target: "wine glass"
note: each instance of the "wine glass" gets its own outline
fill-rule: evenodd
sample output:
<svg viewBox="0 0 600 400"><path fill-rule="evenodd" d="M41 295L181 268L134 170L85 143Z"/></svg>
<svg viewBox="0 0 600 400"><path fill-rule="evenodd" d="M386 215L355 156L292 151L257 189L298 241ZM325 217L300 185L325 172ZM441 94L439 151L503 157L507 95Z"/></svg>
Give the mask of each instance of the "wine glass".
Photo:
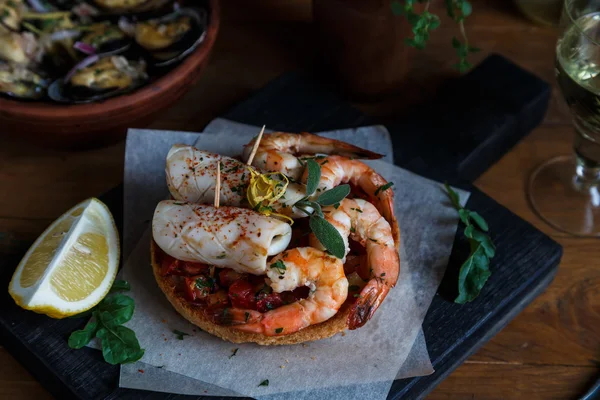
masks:
<svg viewBox="0 0 600 400"><path fill-rule="evenodd" d="M556 54L556 76L560 90L571 111L575 134L574 155L556 157L546 162L535 170L530 179L528 187L528 196L533 207L540 217L555 228L577 236L600 236L600 0L566 0L564 5L560 23L561 35L557 43Z"/></svg>

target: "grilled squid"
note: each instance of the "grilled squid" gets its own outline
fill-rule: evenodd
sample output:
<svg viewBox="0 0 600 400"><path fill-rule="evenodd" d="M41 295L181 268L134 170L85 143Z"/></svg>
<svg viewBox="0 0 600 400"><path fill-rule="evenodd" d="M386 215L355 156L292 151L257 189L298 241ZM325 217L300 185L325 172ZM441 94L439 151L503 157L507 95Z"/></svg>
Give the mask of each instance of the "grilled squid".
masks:
<svg viewBox="0 0 600 400"><path fill-rule="evenodd" d="M213 203L215 194L217 165L221 167L221 185L220 198L221 204L232 206L247 206L246 200L247 196L246 192L251 178L251 174L247 165L235 159L217 154L203 151L187 145L176 144L169 151L166 162L166 171L167 183L170 193L175 199L195 203ZM294 204L305 197L305 186L297 183L289 183L284 196L271 205L275 212L295 218L303 217L307 215L295 208Z"/></svg>
<svg viewBox="0 0 600 400"><path fill-rule="evenodd" d="M153 237L156 243L164 252L179 260L197 262L223 267L228 267L238 272L259 275L266 273L267 257L283 252L291 241L291 228L288 224L277 219L271 218L247 209L224 206L217 208L211 206L178 202L178 201L167 200L159 203L155 211L152 224Z"/></svg>

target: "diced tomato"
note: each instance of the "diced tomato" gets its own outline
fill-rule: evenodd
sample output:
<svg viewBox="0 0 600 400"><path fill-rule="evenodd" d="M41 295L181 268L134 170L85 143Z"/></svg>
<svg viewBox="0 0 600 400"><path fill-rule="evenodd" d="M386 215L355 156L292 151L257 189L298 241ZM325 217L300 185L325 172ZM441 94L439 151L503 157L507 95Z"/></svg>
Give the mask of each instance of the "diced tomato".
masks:
<svg viewBox="0 0 600 400"><path fill-rule="evenodd" d="M181 271L186 274L192 276L198 275L203 273L207 273L210 267L206 264L193 262L182 262L180 266Z"/></svg>
<svg viewBox="0 0 600 400"><path fill-rule="evenodd" d="M184 287L186 299L190 301L202 300L204 299L217 289L215 283L213 279L204 275L200 275L196 276L190 277L185 277Z"/></svg>
<svg viewBox="0 0 600 400"><path fill-rule="evenodd" d="M205 298L206 304L210 307L221 306L225 306L229 305L229 298L228 293L226 290L220 289L222 290L219 290L215 293L209 295Z"/></svg>
<svg viewBox="0 0 600 400"><path fill-rule="evenodd" d="M219 272L219 281L220 285L227 287L231 286L231 284L238 280L242 279L246 279L247 275L248 274L245 274L239 273L231 269L227 268L225 268Z"/></svg>
<svg viewBox="0 0 600 400"><path fill-rule="evenodd" d="M161 274L162 276L166 276L171 274L175 271L179 269L179 264L182 262L164 253L162 253L161 256Z"/></svg>
<svg viewBox="0 0 600 400"><path fill-rule="evenodd" d="M262 297L256 301L256 305L258 312L266 312L273 309L277 308L285 304L284 300L283 300L281 295L278 293L272 292L274 293L267 294L259 297Z"/></svg>
<svg viewBox="0 0 600 400"><path fill-rule="evenodd" d="M234 308L251 309L256 310L256 304L255 291L253 285L246 280L237 280L230 285L229 290L229 297Z"/></svg>

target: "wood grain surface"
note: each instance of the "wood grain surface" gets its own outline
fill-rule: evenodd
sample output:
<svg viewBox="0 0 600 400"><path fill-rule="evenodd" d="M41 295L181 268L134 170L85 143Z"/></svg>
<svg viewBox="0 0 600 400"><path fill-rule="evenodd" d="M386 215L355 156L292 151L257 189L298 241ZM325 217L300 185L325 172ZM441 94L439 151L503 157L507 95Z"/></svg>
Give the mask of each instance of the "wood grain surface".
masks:
<svg viewBox="0 0 600 400"><path fill-rule="evenodd" d="M474 1L474 14L466 24L472 43L484 50L472 58L475 64L491 52L500 53L554 85L552 102L545 122L478 180L476 185L499 202L565 246L563 260L555 280L547 291L430 394L430 399L576 399L600 374L600 244L599 240L571 238L548 227L533 213L526 200L524 189L528 176L535 167L548 158L571 151L572 132L569 116L559 98L554 81L554 50L557 33L555 29L535 26L519 14L507 0ZM151 128L198 131L209 121L283 72L295 68L319 75L322 71L314 49L315 38L312 30L310 4L307 0L285 2L266 0L248 2L237 0L223 2L223 23L211 62L200 80L181 101L161 116ZM20 251L25 242L33 240L53 219L77 202L110 189L122 180L124 144L78 153L40 149L24 137L1 141L0 150L0 186L6 191L0 198L0 254ZM456 74L451 67L455 60L449 41L456 29L446 18L442 18L442 26L432 37L430 45L412 61L410 84L404 92L381 103L356 104L365 113L391 118L406 113L420 101L433 95L443 80ZM0 398L25 400L50 398L43 388L5 351L0 348Z"/></svg>

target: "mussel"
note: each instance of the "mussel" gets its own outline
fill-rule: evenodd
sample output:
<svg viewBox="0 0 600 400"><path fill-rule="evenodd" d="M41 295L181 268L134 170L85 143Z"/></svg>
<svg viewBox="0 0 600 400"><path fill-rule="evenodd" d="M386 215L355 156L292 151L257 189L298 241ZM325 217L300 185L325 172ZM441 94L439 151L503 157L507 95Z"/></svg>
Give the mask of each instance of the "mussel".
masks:
<svg viewBox="0 0 600 400"><path fill-rule="evenodd" d="M163 17L139 22L135 26L135 42L148 52L155 61L154 65L158 67L168 66L179 61L195 50L199 44L203 41L205 35L206 17L202 10L191 8L183 8Z"/></svg>
<svg viewBox="0 0 600 400"><path fill-rule="evenodd" d="M173 2L173 0L93 0L93 5L96 6L106 14L124 14L141 13L158 10Z"/></svg>
<svg viewBox="0 0 600 400"><path fill-rule="evenodd" d="M92 54L119 53L124 51L130 46L131 41L128 37L118 26L113 24L108 21L104 21L82 27L82 35L75 44L75 48L87 54Z"/></svg>
<svg viewBox="0 0 600 400"><path fill-rule="evenodd" d="M21 19L21 15L23 11L23 4L22 0L0 0L0 32L4 32L9 31L18 32L20 28Z"/></svg>
<svg viewBox="0 0 600 400"><path fill-rule="evenodd" d="M143 84L148 78L146 71L146 65L144 61L131 61L121 55L110 55L90 56L79 64L64 78L56 80L48 89L48 94L51 99L65 103L86 103L101 100L131 91Z"/></svg>
<svg viewBox="0 0 600 400"><path fill-rule="evenodd" d="M21 65L10 64L6 63L0 63L0 93L7 96L18 98L24 100L38 100L46 95L47 81L38 74Z"/></svg>

